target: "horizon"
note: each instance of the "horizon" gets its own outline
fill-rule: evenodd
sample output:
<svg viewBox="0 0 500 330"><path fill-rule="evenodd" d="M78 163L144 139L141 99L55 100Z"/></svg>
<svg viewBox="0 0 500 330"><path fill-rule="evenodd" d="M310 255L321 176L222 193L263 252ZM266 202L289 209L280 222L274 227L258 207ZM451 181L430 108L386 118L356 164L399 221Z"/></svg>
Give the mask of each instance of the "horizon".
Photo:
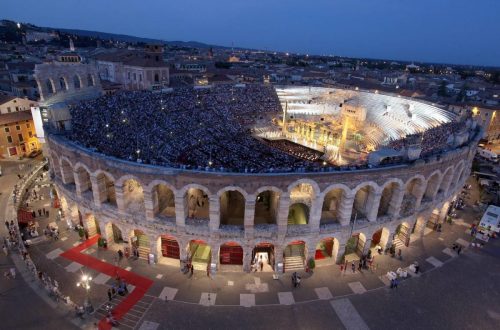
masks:
<svg viewBox="0 0 500 330"><path fill-rule="evenodd" d="M296 0L266 4L261 0L248 4L223 0L217 5L210 5L198 0L191 0L169 6L159 1L143 4L125 1L120 7L114 7L116 14L111 18L105 10L96 13L95 8L103 8L99 1L91 0L82 3L75 0L62 2L55 0L48 3L60 5L47 11L47 2L42 3L32 0L24 1L22 9L16 1L7 0L4 10L5 19L44 27L93 31L169 41L199 42L210 45L302 54L413 62L473 66L500 67L500 45L486 40L494 40L500 33L500 26L494 13L500 12L500 4L491 0L482 0L480 6L461 0L456 1L448 0L436 4L430 0L422 0L418 5L407 1L385 0L376 3L359 0L318 1L315 5L299 10L294 5L301 4ZM280 3L286 5L287 11L282 13ZM168 19L162 16L162 12L169 12ZM457 17L463 20L457 26ZM293 20L294 25L286 25ZM349 29L344 28L348 22Z"/></svg>

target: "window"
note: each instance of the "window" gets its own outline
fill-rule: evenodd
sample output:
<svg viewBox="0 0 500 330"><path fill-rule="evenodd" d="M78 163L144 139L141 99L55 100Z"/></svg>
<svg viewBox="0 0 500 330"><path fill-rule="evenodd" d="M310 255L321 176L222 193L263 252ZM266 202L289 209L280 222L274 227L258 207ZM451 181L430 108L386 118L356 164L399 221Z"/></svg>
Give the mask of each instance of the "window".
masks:
<svg viewBox="0 0 500 330"><path fill-rule="evenodd" d="M136 73L133 73L133 78L135 82L136 80Z"/></svg>
<svg viewBox="0 0 500 330"><path fill-rule="evenodd" d="M142 74L139 74L139 81L142 82Z"/></svg>
<svg viewBox="0 0 500 330"><path fill-rule="evenodd" d="M9 133L10 131L9 127L5 127L4 129L6 133Z"/></svg>
<svg viewBox="0 0 500 330"><path fill-rule="evenodd" d="M128 80L132 79L131 78L131 74L132 73L128 72Z"/></svg>
<svg viewBox="0 0 500 330"><path fill-rule="evenodd" d="M89 87L94 86L94 79L92 75L92 74L89 73L87 77L87 84Z"/></svg>
<svg viewBox="0 0 500 330"><path fill-rule="evenodd" d="M30 131L29 130L28 134L31 139L33 137L33 133Z"/></svg>
<svg viewBox="0 0 500 330"><path fill-rule="evenodd" d="M76 74L73 78L74 86L75 89L80 89L81 87L80 80L78 76Z"/></svg>
<svg viewBox="0 0 500 330"><path fill-rule="evenodd" d="M7 108L8 113L11 113L11 109L12 108L8 107Z"/></svg>
<svg viewBox="0 0 500 330"><path fill-rule="evenodd" d="M155 82L159 82L159 75L156 73L154 76L154 80Z"/></svg>
<svg viewBox="0 0 500 330"><path fill-rule="evenodd" d="M61 91L62 90L67 90L67 87L65 79L62 77L60 77L59 82Z"/></svg>
<svg viewBox="0 0 500 330"><path fill-rule="evenodd" d="M19 112L19 107L18 106L15 107L17 112L18 110Z"/></svg>
<svg viewBox="0 0 500 330"><path fill-rule="evenodd" d="M19 131L20 129L20 125L16 125L16 130Z"/></svg>
<svg viewBox="0 0 500 330"><path fill-rule="evenodd" d="M54 87L50 79L49 78L46 82L47 91L49 94L53 94L54 92Z"/></svg>
<svg viewBox="0 0 500 330"><path fill-rule="evenodd" d="M30 127L30 123L27 123L26 126L29 130Z"/></svg>
<svg viewBox="0 0 500 330"><path fill-rule="evenodd" d="M8 143L12 143L12 137L11 136L7 136L7 139Z"/></svg>
<svg viewBox="0 0 500 330"><path fill-rule="evenodd" d="M23 142L24 141L23 136L22 134L18 134L18 138L20 142Z"/></svg>

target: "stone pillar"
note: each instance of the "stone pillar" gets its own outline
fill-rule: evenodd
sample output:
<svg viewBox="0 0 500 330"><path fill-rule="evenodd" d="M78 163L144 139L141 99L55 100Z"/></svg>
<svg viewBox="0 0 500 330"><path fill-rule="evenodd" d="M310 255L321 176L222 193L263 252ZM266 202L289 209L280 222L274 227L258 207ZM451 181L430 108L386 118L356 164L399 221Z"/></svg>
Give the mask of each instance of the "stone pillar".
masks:
<svg viewBox="0 0 500 330"><path fill-rule="evenodd" d="M125 206L124 193L124 189L123 185L117 186L119 185L115 185L116 202L117 204L118 212L123 215L127 214L126 213Z"/></svg>
<svg viewBox="0 0 500 330"><path fill-rule="evenodd" d="M76 188L76 193L78 198L82 198L82 193L92 188L90 180L89 180L86 175L88 173L84 170L80 168L79 170L74 172L74 177Z"/></svg>
<svg viewBox="0 0 500 330"><path fill-rule="evenodd" d="M216 264L218 269L219 261L219 245L215 244L210 244L211 252L211 262L212 264Z"/></svg>
<svg viewBox="0 0 500 330"><path fill-rule="evenodd" d="M378 209L380 204L381 196L382 194L379 192L376 193L374 192L369 194L367 202L367 217L368 221L373 222L377 220Z"/></svg>
<svg viewBox="0 0 500 330"><path fill-rule="evenodd" d="M178 196L176 193L175 198L175 206L176 226L179 227L185 227L185 221L187 214L187 204L185 200L184 196Z"/></svg>
<svg viewBox="0 0 500 330"><path fill-rule="evenodd" d="M158 239L151 239L151 237L149 237L150 248L150 252L148 253L154 254L155 263L157 263L161 255L161 251L160 250L161 246L162 245L158 244Z"/></svg>
<svg viewBox="0 0 500 330"><path fill-rule="evenodd" d="M90 179L92 185L92 189L94 204L97 209L100 209L102 204L103 203L107 200L106 187L105 177L103 175L99 178L91 174Z"/></svg>
<svg viewBox="0 0 500 330"><path fill-rule="evenodd" d="M309 219L309 224L310 232L313 233L319 233L320 222L321 218L322 205L322 201L320 198L316 197L312 202Z"/></svg>
<svg viewBox="0 0 500 330"><path fill-rule="evenodd" d="M144 190L143 193L144 198L145 214L147 220L150 221L154 221L155 215L154 206L153 195L157 195L149 191Z"/></svg>
<svg viewBox="0 0 500 330"><path fill-rule="evenodd" d="M339 244L339 247L336 259L336 263L339 264L341 263L345 253L345 248L346 244Z"/></svg>
<svg viewBox="0 0 500 330"><path fill-rule="evenodd" d="M63 162L62 166L61 167L61 174L62 180L64 184L74 184L75 182L74 175L73 171L71 167L67 162Z"/></svg>
<svg viewBox="0 0 500 330"><path fill-rule="evenodd" d="M210 231L218 231L218 230L220 226L220 200L218 196L216 195L210 195L209 198L209 215L210 221L209 228L210 226Z"/></svg>
<svg viewBox="0 0 500 330"><path fill-rule="evenodd" d="M108 245L113 242L113 240L112 229L111 232L110 232L106 230L107 228L107 224L102 221L100 221L98 222L100 234L102 238L106 239L108 243Z"/></svg>
<svg viewBox="0 0 500 330"><path fill-rule="evenodd" d="M255 206L255 196L251 195L246 199L245 203L244 218L244 224L245 238L248 239L253 237L254 229Z"/></svg>
<svg viewBox="0 0 500 330"><path fill-rule="evenodd" d="M371 238L366 238L363 249L363 255L366 255L367 254L369 249L370 249L372 240Z"/></svg>
<svg viewBox="0 0 500 330"><path fill-rule="evenodd" d="M278 229L278 233L286 233L287 229L288 216L290 204L290 198L288 194L282 194L280 197L279 201L278 210L277 221Z"/></svg>
<svg viewBox="0 0 500 330"><path fill-rule="evenodd" d="M354 196L342 196L339 207L338 214L339 221L342 226L346 226L349 225L351 218L352 211L354 200Z"/></svg>
<svg viewBox="0 0 500 330"><path fill-rule="evenodd" d="M417 212L419 210L422 200L423 197L425 192L425 188L422 183L422 185L417 189L417 196L415 204L415 212Z"/></svg>
<svg viewBox="0 0 500 330"><path fill-rule="evenodd" d="M250 272L251 268L252 254L251 255L252 248L247 246L243 247L244 250L243 255L243 271L248 272Z"/></svg>
<svg viewBox="0 0 500 330"><path fill-rule="evenodd" d="M401 209L403 198L404 198L405 190L404 186L402 187L398 187L393 193L393 195L389 204L388 213L392 219L396 219L399 216Z"/></svg>
<svg viewBox="0 0 500 330"><path fill-rule="evenodd" d="M311 258L314 259L315 255L316 247L317 240L320 240L318 239L309 239L306 243L307 254L306 255L305 265L308 266L308 263Z"/></svg>
<svg viewBox="0 0 500 330"><path fill-rule="evenodd" d="M277 268L277 266L280 263L284 265L283 250L282 246L275 246L274 250L275 256L275 272Z"/></svg>

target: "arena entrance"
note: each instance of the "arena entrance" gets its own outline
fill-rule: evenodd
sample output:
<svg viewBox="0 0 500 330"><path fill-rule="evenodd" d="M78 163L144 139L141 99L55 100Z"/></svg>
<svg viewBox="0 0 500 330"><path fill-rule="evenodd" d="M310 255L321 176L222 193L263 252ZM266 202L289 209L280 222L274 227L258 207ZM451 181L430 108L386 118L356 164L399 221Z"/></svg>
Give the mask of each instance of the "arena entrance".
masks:
<svg viewBox="0 0 500 330"><path fill-rule="evenodd" d="M435 209L427 222L426 227L430 229L435 230L437 227L439 220L439 210L437 209Z"/></svg>
<svg viewBox="0 0 500 330"><path fill-rule="evenodd" d="M304 269L305 255L306 254L305 247L305 241L295 241L288 244L284 251L284 271L291 271L302 270Z"/></svg>
<svg viewBox="0 0 500 330"><path fill-rule="evenodd" d="M180 260L180 250L179 245L177 241L173 236L167 235L161 235L161 253L163 257Z"/></svg>
<svg viewBox="0 0 500 330"><path fill-rule="evenodd" d="M371 251L374 252L379 252L376 250L381 249L380 253L381 252L386 250L387 244L389 241L390 233L389 229L385 228L382 228L374 233L372 236L371 244L372 242L372 248L376 251Z"/></svg>
<svg viewBox="0 0 500 330"><path fill-rule="evenodd" d="M130 238L131 244L133 250L135 249L137 250L139 254L139 258L142 259L147 260L150 252L150 244L148 236L144 234L145 233L140 230L133 230Z"/></svg>
<svg viewBox="0 0 500 330"><path fill-rule="evenodd" d="M86 229L88 234L88 237L92 237L96 235L96 234L100 234L100 230L98 222L94 215L90 214L87 214L85 218Z"/></svg>
<svg viewBox="0 0 500 330"><path fill-rule="evenodd" d="M332 256L334 244L334 239L332 238L325 238L318 242L316 246L315 256L315 260L320 260L333 257Z"/></svg>
<svg viewBox="0 0 500 330"><path fill-rule="evenodd" d="M123 238L121 230L114 224L109 222L106 226L106 233L105 235L108 240L108 246L111 242L110 241L111 239L113 243L121 243L123 242Z"/></svg>
<svg viewBox="0 0 500 330"><path fill-rule="evenodd" d="M243 249L238 243L234 242L227 242L220 246L219 253L219 259L221 270L232 270L241 271L241 267L243 264ZM237 266L235 267L229 267L231 266Z"/></svg>
<svg viewBox="0 0 500 330"><path fill-rule="evenodd" d="M254 270L260 271L260 266L259 264L261 260L263 264L262 271L265 272L272 272L274 269L275 261L274 246L270 243L260 243L253 248L252 255L252 266Z"/></svg>
<svg viewBox="0 0 500 330"><path fill-rule="evenodd" d="M308 206L302 203L295 203L290 206L288 217L288 225L303 225L308 224L309 212Z"/></svg>
<svg viewBox="0 0 500 330"><path fill-rule="evenodd" d="M344 262L350 262L354 261L359 260L362 255L363 255L364 247L366 241L366 237L363 233L359 233L351 236L351 237L347 242L345 248Z"/></svg>
<svg viewBox="0 0 500 330"><path fill-rule="evenodd" d="M189 244L189 258L194 268L194 269L198 270L207 271L207 267L208 267L211 261L211 250L209 245L205 241L199 240L192 240Z"/></svg>
<svg viewBox="0 0 500 330"><path fill-rule="evenodd" d="M405 222L404 222L398 226L396 230L396 232L394 236L393 244L396 248L396 249L401 247L404 246L409 246L410 240L411 230L409 225Z"/></svg>

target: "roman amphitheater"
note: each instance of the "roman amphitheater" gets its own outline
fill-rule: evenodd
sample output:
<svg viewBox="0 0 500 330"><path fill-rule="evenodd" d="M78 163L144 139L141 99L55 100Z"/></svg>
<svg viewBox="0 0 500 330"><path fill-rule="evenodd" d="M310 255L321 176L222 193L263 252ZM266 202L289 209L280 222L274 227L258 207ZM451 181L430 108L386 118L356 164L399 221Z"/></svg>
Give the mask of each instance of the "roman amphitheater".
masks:
<svg viewBox="0 0 500 330"><path fill-rule="evenodd" d="M373 247L389 248L392 244L407 245L443 221L453 200L467 179L481 132L472 119L463 114L453 114L418 102L367 92L350 108L345 105L338 111L350 110L352 122L367 121L365 126L347 125L333 113L314 113L318 108L306 107L319 102L314 97L300 103L283 90L274 93L282 105L268 116L254 116L252 132L271 141L257 143L271 149L273 142L287 140L318 152L318 158L301 157L303 151L281 155L255 150L267 168L238 166L242 156L234 160L239 150L231 151L231 143L221 146L202 139L175 158L139 156L146 153L158 155L164 149L154 148L155 142L140 146L140 141L127 140L125 127L107 132L109 126L126 124L135 135L140 128L134 111L111 114L100 123L90 110L80 118L77 109L71 109L73 134L48 134L49 160L54 183L66 218L84 227L90 236L100 233L113 248L138 248L140 258L180 266L179 260L191 260L196 269L230 270L249 271L256 259L265 260L265 271L288 271L304 268L310 258L315 258L317 266L339 263L345 259L357 259ZM332 125L312 125L299 115L301 106L307 114L320 116L317 122L329 120ZM202 118L193 120L193 129L182 128L187 135L205 124L210 129L215 129ZM192 110L181 110L199 113L198 104L208 101L201 91ZM441 135L445 135L444 148L433 149L423 145L427 138L435 147L440 144ZM365 137L366 143L356 143L350 129ZM121 100L106 98L99 105L106 107ZM255 143L241 140L246 155ZM324 157L331 143L339 154ZM436 131L453 122L460 128ZM245 97L231 90L234 99L245 101ZM99 143L111 137L120 147L108 141L108 146ZM173 106L166 96L157 102ZM91 136L77 135L82 126ZM132 146L129 153L119 154L113 148L126 152L128 145ZM341 157L350 160L348 164L335 162ZM371 114L378 109L386 109L378 116ZM274 127L262 125L274 119ZM235 119L240 126L244 113ZM434 129L432 136L419 135ZM408 141L408 136L416 136L417 142ZM146 124L147 129L156 130L157 126ZM221 155L223 146L229 155ZM433 108L439 116L432 117ZM168 149L169 156L177 150ZM102 131L104 136L95 138ZM178 137L179 132L169 134ZM392 161L386 162L388 154ZM87 105L92 110L95 104Z"/></svg>

